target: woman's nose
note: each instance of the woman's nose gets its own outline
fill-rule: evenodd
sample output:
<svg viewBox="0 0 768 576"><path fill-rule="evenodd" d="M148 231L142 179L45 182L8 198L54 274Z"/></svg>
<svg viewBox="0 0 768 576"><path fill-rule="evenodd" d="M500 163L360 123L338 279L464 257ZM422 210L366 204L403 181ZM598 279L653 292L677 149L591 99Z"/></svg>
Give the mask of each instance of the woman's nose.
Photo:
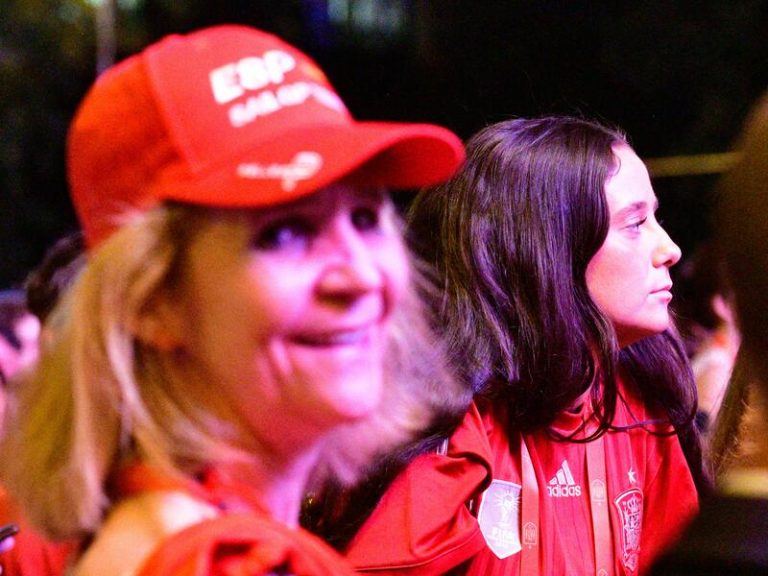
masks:
<svg viewBox="0 0 768 576"><path fill-rule="evenodd" d="M680 248L671 238L664 228L659 225L659 239L657 248L654 257L655 261L654 263L658 266L664 265L670 267L676 264L681 258L682 253Z"/></svg>
<svg viewBox="0 0 768 576"><path fill-rule="evenodd" d="M377 262L375 252L359 231L349 223L336 226L323 241L323 250L327 251L327 263L323 271L319 284L319 288L325 295L355 297L381 288L383 280L381 270Z"/></svg>

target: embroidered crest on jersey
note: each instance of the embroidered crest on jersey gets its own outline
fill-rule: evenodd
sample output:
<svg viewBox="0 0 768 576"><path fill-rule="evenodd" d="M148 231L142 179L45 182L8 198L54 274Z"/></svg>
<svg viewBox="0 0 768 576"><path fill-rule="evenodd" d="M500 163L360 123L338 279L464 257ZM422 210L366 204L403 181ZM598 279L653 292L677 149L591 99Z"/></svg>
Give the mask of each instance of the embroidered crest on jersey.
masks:
<svg viewBox="0 0 768 576"><path fill-rule="evenodd" d="M638 566L643 512L643 494L639 488L632 488L620 494L614 501L616 507L618 511L621 524L622 561L628 574L636 574Z"/></svg>
<svg viewBox="0 0 768 576"><path fill-rule="evenodd" d="M602 505L606 504L607 500L607 491L605 482L599 479L594 479L590 484L590 496L591 500L597 503Z"/></svg>
<svg viewBox="0 0 768 576"><path fill-rule="evenodd" d="M575 481L567 461L564 460L554 476L549 482L547 486L547 492L550 497L560 498L577 497L581 497L581 487Z"/></svg>
<svg viewBox="0 0 768 576"><path fill-rule="evenodd" d="M521 547L519 526L520 522L521 485L506 481L493 479L490 485L483 494L478 513L478 524L488 546L499 559L503 559L520 551Z"/></svg>
<svg viewBox="0 0 768 576"><path fill-rule="evenodd" d="M522 543L525 548L530 549L538 545L538 529L536 524L532 522L527 522L523 527L523 541Z"/></svg>

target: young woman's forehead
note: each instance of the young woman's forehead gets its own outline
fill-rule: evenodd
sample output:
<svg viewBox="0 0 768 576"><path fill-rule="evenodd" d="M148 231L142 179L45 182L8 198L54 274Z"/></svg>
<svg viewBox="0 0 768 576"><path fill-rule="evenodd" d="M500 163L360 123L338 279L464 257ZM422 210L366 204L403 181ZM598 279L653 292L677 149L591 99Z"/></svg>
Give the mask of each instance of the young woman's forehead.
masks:
<svg viewBox="0 0 768 576"><path fill-rule="evenodd" d="M638 208L655 210L658 205L658 200L653 189L647 169L642 161L629 146L614 146L614 153L616 157L617 169L607 180L605 186L606 195L613 212L636 209Z"/></svg>

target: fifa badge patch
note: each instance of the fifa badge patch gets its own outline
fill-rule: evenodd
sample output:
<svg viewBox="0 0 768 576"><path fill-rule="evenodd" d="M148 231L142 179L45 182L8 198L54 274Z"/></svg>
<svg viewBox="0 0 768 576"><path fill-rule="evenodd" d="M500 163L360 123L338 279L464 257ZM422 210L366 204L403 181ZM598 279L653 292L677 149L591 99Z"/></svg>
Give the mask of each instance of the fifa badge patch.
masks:
<svg viewBox="0 0 768 576"><path fill-rule="evenodd" d="M521 485L506 481L494 479L483 494L478 513L478 524L488 546L499 559L503 559L521 551L520 530L521 492Z"/></svg>
<svg viewBox="0 0 768 576"><path fill-rule="evenodd" d="M643 494L639 488L632 488L620 494L613 502L618 511L621 525L620 530L622 546L622 562L629 575L637 574L639 560L640 544L643 514Z"/></svg>

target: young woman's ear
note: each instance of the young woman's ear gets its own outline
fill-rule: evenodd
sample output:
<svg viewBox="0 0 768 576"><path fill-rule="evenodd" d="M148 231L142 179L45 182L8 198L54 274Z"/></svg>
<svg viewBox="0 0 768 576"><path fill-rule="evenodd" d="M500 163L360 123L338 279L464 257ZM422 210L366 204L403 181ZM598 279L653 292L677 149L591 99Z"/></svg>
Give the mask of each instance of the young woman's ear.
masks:
<svg viewBox="0 0 768 576"><path fill-rule="evenodd" d="M161 352L175 352L184 347L185 322L180 303L173 300L171 295L164 293L152 299L137 315L133 323L132 330L136 338L144 344Z"/></svg>

